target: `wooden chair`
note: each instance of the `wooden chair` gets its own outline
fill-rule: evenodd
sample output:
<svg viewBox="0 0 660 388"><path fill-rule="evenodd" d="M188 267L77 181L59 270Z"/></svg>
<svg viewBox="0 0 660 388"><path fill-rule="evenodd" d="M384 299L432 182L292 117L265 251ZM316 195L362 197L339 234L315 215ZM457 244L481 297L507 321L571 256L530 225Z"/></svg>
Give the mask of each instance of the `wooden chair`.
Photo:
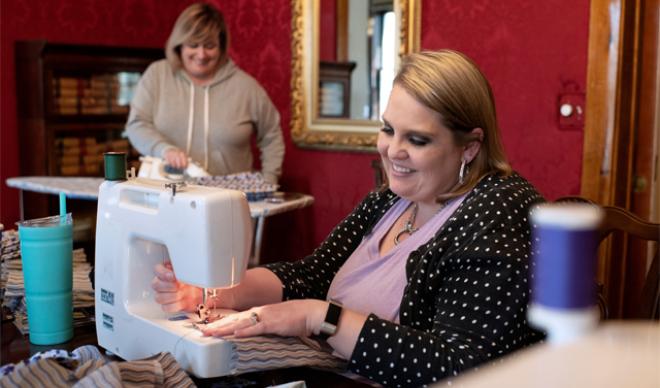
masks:
<svg viewBox="0 0 660 388"><path fill-rule="evenodd" d="M603 221L599 229L599 239L601 243L609 236L614 233L624 233L630 237L655 243L655 253L644 281L639 307L637 311L636 318L659 320L660 313L660 261L658 253L658 243L660 239L660 224L647 222L643 220L636 215L622 208L613 206L601 206L605 213ZM598 304L601 311L601 317L606 320L609 316L607 304L603 292L603 284L598 284ZM591 201L580 197L561 197L554 202L577 202L595 204Z"/></svg>

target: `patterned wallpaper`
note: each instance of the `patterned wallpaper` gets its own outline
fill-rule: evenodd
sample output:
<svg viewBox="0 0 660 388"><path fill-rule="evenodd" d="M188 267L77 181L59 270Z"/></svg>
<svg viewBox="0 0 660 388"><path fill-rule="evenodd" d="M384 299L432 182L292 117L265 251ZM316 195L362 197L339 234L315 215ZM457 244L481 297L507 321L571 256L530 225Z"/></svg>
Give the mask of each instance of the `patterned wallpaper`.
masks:
<svg viewBox="0 0 660 388"><path fill-rule="evenodd" d="M448 47L464 51L478 62L491 81L495 93L505 146L515 168L528 178L549 198L579 193L582 131L560 131L557 127L556 102L563 82L574 81L584 89L586 77L587 42L589 1L463 0L424 0L422 12L422 47L429 49ZM231 34L230 54L241 67L260 81L281 113L287 148L282 183L287 190L311 193L317 200L312 208L273 218L266 226L264 254L267 258L295 258L307 253L328 234L332 227L354 207L361 197L373 187L373 177L370 161L377 157L373 154L303 150L293 145L289 137L290 43L290 0L212 0L225 14ZM0 222L10 226L18 217L18 193L4 185L5 178L18 175L18 137L20 132L16 120L13 44L15 40L36 39L70 43L151 47L162 47L179 12L189 4L190 0L1 0L0 5L0 182Z"/></svg>
<svg viewBox="0 0 660 388"><path fill-rule="evenodd" d="M465 52L479 64L491 83L495 95L499 122L506 150L513 167L526 177L549 199L572 194L579 195L581 174L583 132L579 130L559 130L557 99L567 83L575 82L584 92L586 84L589 8L589 0L563 1L559 0L537 1L515 0L498 1L492 0L476 0L466 1L438 0L423 2L422 27L422 47L427 49L452 48Z"/></svg>

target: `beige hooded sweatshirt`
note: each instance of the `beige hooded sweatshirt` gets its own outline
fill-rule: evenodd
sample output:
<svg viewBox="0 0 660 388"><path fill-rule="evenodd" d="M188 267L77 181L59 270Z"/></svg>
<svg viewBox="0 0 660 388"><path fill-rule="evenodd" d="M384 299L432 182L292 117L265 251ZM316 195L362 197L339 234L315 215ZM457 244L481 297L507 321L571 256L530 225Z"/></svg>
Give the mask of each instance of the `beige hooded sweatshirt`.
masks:
<svg viewBox="0 0 660 388"><path fill-rule="evenodd" d="M276 183L280 175L284 154L284 144L280 124L280 116L265 91L256 80L240 69L230 59L219 68L210 84L203 86L194 85L182 68L174 72L166 60L159 60L150 65L141 78L132 101L126 131L131 144L143 155L162 157L165 151L174 147L184 151L212 175L222 175L253 170L253 158L250 142L252 134L256 134L256 143L260 150L262 173L267 181Z"/></svg>

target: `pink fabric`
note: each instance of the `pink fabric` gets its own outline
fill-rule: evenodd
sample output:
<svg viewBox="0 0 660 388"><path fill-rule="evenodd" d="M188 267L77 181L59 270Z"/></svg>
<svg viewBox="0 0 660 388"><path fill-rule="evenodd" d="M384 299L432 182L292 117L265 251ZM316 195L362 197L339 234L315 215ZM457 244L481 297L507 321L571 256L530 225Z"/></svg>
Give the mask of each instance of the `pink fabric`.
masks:
<svg viewBox="0 0 660 388"><path fill-rule="evenodd" d="M403 199L394 204L378 222L372 231L365 238L340 269L333 280L328 293L328 298L338 301L346 308L365 314L374 313L380 318L399 323L399 311L404 289L407 283L406 268L406 262L411 252L431 239L463 201L465 195L452 200L418 230L381 257L379 247L381 241L397 218L409 207L410 201Z"/></svg>

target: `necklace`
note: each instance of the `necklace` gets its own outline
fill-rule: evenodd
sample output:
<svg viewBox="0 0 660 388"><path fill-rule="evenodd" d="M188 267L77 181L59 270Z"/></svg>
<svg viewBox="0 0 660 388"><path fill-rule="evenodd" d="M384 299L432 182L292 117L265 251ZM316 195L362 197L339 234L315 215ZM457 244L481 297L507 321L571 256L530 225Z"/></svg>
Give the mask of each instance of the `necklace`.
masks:
<svg viewBox="0 0 660 388"><path fill-rule="evenodd" d="M394 239L394 244L397 245L399 244L399 239L402 235L407 234L411 235L419 229L413 227L416 217L418 210L418 206L416 202L413 206L411 214L409 218L406 222L401 230L397 234Z"/></svg>

